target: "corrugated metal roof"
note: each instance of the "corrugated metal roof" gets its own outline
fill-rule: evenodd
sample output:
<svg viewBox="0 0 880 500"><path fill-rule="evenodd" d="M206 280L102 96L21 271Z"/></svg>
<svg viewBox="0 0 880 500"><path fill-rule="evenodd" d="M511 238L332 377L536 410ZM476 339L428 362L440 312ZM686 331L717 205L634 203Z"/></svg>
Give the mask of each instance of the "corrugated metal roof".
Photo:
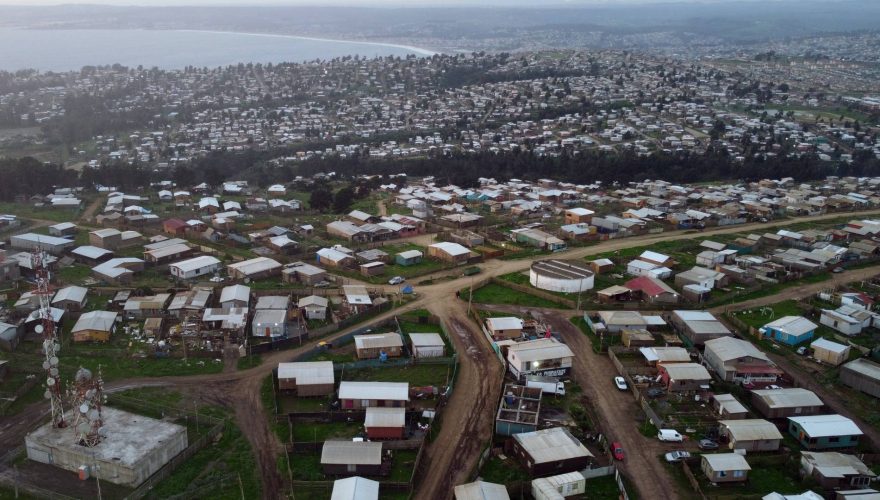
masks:
<svg viewBox="0 0 880 500"><path fill-rule="evenodd" d="M593 456L583 444L571 435L567 429L560 427L554 427L537 431L517 434L512 436L534 460L536 464L558 461L575 458Z"/></svg>
<svg viewBox="0 0 880 500"><path fill-rule="evenodd" d="M514 317L493 317L486 320L488 328L493 331L506 330L518 330L523 328L523 323L522 319Z"/></svg>
<svg viewBox="0 0 880 500"><path fill-rule="evenodd" d="M752 390L753 394L764 401L770 409L783 408L807 407L814 406L823 406L822 400L813 392L802 388L785 388L778 389Z"/></svg>
<svg viewBox="0 0 880 500"><path fill-rule="evenodd" d="M301 362L279 363L278 368L278 379L296 379L297 385L333 384L335 381L332 361L319 361L315 362Z"/></svg>
<svg viewBox="0 0 880 500"><path fill-rule="evenodd" d="M715 454L706 454L702 455L703 460L705 460L713 471L733 471L752 470L744 456L737 453L717 453Z"/></svg>
<svg viewBox="0 0 880 500"><path fill-rule="evenodd" d="M818 437L825 437L859 435L863 435L863 433L855 423L850 419L841 415L818 415L795 417L789 417L789 419L799 425L809 437L813 438Z"/></svg>
<svg viewBox="0 0 880 500"><path fill-rule="evenodd" d="M72 333L89 330L102 331L110 331L118 316L119 313L107 311L93 311L82 314L72 329Z"/></svg>
<svg viewBox="0 0 880 500"><path fill-rule="evenodd" d="M860 358L843 365L843 368L845 368L861 374L875 380L880 380L880 365L865 358Z"/></svg>
<svg viewBox="0 0 880 500"><path fill-rule="evenodd" d="M403 343L398 333L392 332L387 333L364 335L358 335L354 336L355 344L357 349L369 349L391 347L402 347Z"/></svg>
<svg viewBox="0 0 880 500"><path fill-rule="evenodd" d="M357 476L347 478L334 481L333 492L332 490L331 500L379 500L379 489L380 483L376 481Z"/></svg>
<svg viewBox="0 0 880 500"><path fill-rule="evenodd" d="M444 342L440 335L436 333L410 333L409 335L412 345L416 347L421 347L444 346Z"/></svg>
<svg viewBox="0 0 880 500"><path fill-rule="evenodd" d="M382 443L378 442L332 441L325 441L322 449L321 460L321 464L325 464L346 465L350 464L363 465L380 465L382 454Z"/></svg>
<svg viewBox="0 0 880 500"><path fill-rule="evenodd" d="M842 353L846 351L849 347L845 345L828 340L824 338L819 338L811 343L811 348L816 349L823 349L831 352L838 353Z"/></svg>
<svg viewBox="0 0 880 500"><path fill-rule="evenodd" d="M724 337L711 340L705 342L705 349L710 351L722 361L726 361L746 357L752 357L758 359L764 360L772 364L766 354L759 350L750 342L730 337Z"/></svg>
<svg viewBox="0 0 880 500"><path fill-rule="evenodd" d="M475 482L459 485L454 488L455 500L511 500L505 486L499 484L482 481Z"/></svg>
<svg viewBox="0 0 880 500"><path fill-rule="evenodd" d="M565 344L552 339L540 339L512 344L508 349L509 354L515 354L518 359L525 362L537 361L551 359L556 359L574 356L573 351Z"/></svg>
<svg viewBox="0 0 880 500"><path fill-rule="evenodd" d="M406 382L397 382L341 381L338 392L339 399L368 400L384 400L409 401L409 384Z"/></svg>
<svg viewBox="0 0 880 500"><path fill-rule="evenodd" d="M819 326L801 316L785 316L765 325L767 327L784 332L790 335L800 336L815 330Z"/></svg>
<svg viewBox="0 0 880 500"><path fill-rule="evenodd" d="M364 426L368 428L373 427L403 427L405 423L405 408L371 407L367 407L366 413Z"/></svg>
<svg viewBox="0 0 880 500"><path fill-rule="evenodd" d="M774 424L764 419L745 419L743 420L722 420L718 423L727 428L730 435L735 441L746 441L782 439L782 435Z"/></svg>
<svg viewBox="0 0 880 500"><path fill-rule="evenodd" d="M684 380L711 380L711 376L704 366L696 363L686 362L688 363L679 363L665 364L661 365L663 368L669 375L671 379L679 381Z"/></svg>

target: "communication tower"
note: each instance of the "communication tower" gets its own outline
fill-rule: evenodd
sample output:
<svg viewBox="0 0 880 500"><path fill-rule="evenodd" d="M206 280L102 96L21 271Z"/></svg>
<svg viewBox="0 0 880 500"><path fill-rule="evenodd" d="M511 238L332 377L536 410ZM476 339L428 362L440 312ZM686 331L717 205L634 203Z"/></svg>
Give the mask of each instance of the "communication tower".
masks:
<svg viewBox="0 0 880 500"><path fill-rule="evenodd" d="M43 336L43 350L45 357L42 368L46 371L46 390L43 396L50 401L51 421L53 427L62 428L67 426L62 403L61 382L57 353L61 350L56 336L55 325L50 305L52 291L50 273L45 263L46 259L45 253L38 249L32 255L32 267L35 271L36 279L36 287L33 293L38 296L40 304L39 315L41 323L36 326L35 331Z"/></svg>

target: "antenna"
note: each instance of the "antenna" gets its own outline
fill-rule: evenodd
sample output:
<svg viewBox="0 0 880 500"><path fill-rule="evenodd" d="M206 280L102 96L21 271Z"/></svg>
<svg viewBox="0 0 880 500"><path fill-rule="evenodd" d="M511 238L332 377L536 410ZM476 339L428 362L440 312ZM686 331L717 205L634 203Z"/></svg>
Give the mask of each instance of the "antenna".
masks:
<svg viewBox="0 0 880 500"><path fill-rule="evenodd" d="M62 403L61 382L57 352L61 349L56 336L54 319L51 312L50 299L52 294L51 275L45 263L47 259L45 253L40 249L38 243L31 256L32 267L35 271L36 281L36 287L33 293L39 297L40 306L39 317L42 322L35 327L36 332L43 335L43 350L45 357L42 367L46 372L46 390L43 396L50 401L50 406L52 426L56 428L62 428L66 427Z"/></svg>
<svg viewBox="0 0 880 500"><path fill-rule="evenodd" d="M98 376L94 377L90 370L80 367L75 376L75 383L70 393L70 397L73 408L73 428L76 438L76 443L88 447L95 447L104 436L103 429L102 407L104 400L102 379L99 366Z"/></svg>

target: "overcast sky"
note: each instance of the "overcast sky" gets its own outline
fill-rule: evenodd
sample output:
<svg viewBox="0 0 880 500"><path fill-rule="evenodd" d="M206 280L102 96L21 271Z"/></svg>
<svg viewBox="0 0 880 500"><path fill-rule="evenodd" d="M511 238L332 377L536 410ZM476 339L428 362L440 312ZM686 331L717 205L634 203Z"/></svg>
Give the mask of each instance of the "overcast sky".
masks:
<svg viewBox="0 0 880 500"><path fill-rule="evenodd" d="M313 5L317 6L332 5L383 6L433 6L466 5L476 6L499 5L532 6L537 7L555 4L610 4L635 3L661 3L694 2L707 3L720 2L725 0L364 0L85 0L75 1L53 0L0 0L0 5L49 5L72 4L128 5L141 5L148 6L165 5Z"/></svg>

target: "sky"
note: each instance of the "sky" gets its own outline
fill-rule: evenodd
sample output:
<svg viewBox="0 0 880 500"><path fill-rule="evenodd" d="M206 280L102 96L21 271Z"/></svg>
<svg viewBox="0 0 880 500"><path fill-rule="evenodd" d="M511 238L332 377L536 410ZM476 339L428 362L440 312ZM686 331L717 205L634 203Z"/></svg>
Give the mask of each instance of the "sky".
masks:
<svg viewBox="0 0 880 500"><path fill-rule="evenodd" d="M712 3L726 0L539 0L77 0L73 1L65 0L0 0L0 5L35 6L70 4L167 6L198 5L307 5L322 6L329 5L376 6L380 7L389 6L446 6L455 5L460 6L467 5L472 6L501 5L545 7L549 4L567 5L624 4L686 2Z"/></svg>

